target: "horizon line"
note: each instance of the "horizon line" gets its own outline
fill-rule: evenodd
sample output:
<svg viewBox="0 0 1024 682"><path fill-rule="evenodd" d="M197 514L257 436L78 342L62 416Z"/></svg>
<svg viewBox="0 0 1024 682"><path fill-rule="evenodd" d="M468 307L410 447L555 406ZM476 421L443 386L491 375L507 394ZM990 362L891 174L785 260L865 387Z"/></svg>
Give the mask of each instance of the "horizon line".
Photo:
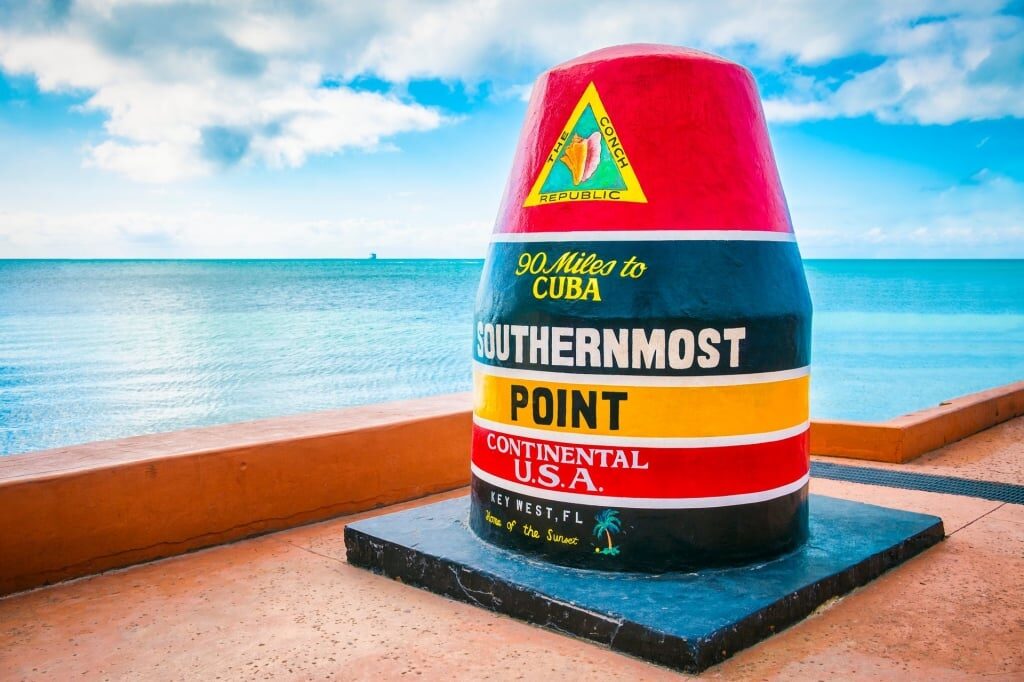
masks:
<svg viewBox="0 0 1024 682"><path fill-rule="evenodd" d="M131 261L135 262L232 261L337 261L364 262L387 261L461 261L484 262L486 257L421 257L417 256L399 257L316 257L308 256L274 257L214 256L157 257L10 257L0 256L0 262L86 262L105 261L116 262ZM801 261L995 261L1015 261L1024 260L1024 256L1010 257L994 257L990 256L970 257L802 257Z"/></svg>

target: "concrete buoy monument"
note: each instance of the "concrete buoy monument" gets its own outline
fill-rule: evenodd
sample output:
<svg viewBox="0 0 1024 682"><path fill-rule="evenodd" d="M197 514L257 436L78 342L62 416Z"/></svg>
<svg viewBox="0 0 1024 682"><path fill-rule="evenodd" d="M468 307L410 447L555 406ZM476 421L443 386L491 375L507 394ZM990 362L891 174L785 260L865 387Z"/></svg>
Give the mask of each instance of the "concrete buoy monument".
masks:
<svg viewBox="0 0 1024 682"><path fill-rule="evenodd" d="M556 562L596 569L659 571L734 563L788 551L804 541L807 533L808 417L811 307L803 270L752 76L737 64L686 49L647 46L612 48L570 62L545 73L536 84L480 286L475 319L475 395L471 526L485 540Z"/></svg>
<svg viewBox="0 0 1024 682"><path fill-rule="evenodd" d="M470 495L349 524L345 529L349 562L447 596L583 637L652 661L690 672L702 670L807 615L825 600L846 593L943 538L942 521L934 517L808 494L811 306L801 261L754 80L745 68L713 55L672 46L632 45L600 50L555 67L537 79L480 282L473 331L474 398Z"/></svg>

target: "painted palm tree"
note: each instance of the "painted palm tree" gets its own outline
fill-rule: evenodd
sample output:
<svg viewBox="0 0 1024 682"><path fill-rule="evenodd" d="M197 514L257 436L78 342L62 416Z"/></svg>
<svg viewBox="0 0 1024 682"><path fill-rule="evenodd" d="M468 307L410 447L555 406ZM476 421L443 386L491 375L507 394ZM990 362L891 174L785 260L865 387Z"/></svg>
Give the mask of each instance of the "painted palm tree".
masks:
<svg viewBox="0 0 1024 682"><path fill-rule="evenodd" d="M596 538L600 538L603 533L606 537L608 547L594 551L608 555L615 555L619 554L619 548L613 545L612 540L612 534L620 532L621 528L621 522L618 516L618 510L606 509L595 515L596 523L592 532Z"/></svg>

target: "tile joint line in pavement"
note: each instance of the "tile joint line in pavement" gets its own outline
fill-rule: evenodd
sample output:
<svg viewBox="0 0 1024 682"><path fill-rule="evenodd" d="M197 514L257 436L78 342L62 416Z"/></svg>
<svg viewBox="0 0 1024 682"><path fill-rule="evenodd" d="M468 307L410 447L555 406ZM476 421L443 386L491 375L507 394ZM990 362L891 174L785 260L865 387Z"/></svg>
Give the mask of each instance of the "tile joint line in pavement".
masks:
<svg viewBox="0 0 1024 682"><path fill-rule="evenodd" d="M331 561L336 562L345 563L345 561L338 557L334 557L317 551L309 547L303 546L282 538L279 541L290 546ZM282 532L288 532L286 530Z"/></svg>
<svg viewBox="0 0 1024 682"><path fill-rule="evenodd" d="M1009 503L1003 502L963 525L948 533L947 538L963 530L1004 507L1004 506Z"/></svg>

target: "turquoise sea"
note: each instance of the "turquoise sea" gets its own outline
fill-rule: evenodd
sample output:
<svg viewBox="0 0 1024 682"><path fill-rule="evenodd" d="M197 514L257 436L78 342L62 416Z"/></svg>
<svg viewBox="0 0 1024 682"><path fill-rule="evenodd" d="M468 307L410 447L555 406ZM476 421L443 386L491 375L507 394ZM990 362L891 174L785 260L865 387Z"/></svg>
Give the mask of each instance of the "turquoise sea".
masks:
<svg viewBox="0 0 1024 682"><path fill-rule="evenodd" d="M482 264L475 260L166 261L0 261L0 454L11 454L103 439L450 392L470 390L471 309ZM962 394L1024 378L1024 261L831 260L805 262L815 308L811 414L818 418L883 420Z"/></svg>

